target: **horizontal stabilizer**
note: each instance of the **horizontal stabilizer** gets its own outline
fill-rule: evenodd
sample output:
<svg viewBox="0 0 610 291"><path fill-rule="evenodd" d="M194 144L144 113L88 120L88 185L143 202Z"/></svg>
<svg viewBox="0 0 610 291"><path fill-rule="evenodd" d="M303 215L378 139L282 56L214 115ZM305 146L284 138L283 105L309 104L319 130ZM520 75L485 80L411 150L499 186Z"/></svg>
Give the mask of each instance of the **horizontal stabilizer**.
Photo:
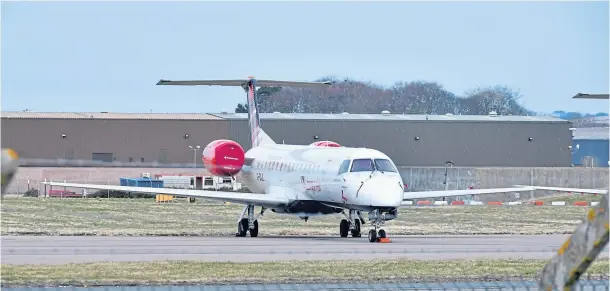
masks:
<svg viewBox="0 0 610 291"><path fill-rule="evenodd" d="M221 80L187 80L177 81L165 80L161 79L156 85L170 85L193 86L235 86L242 87L247 85L250 79ZM258 80L257 78L256 83L257 86L280 87L313 87L330 86L332 82L311 82L289 81L263 80Z"/></svg>

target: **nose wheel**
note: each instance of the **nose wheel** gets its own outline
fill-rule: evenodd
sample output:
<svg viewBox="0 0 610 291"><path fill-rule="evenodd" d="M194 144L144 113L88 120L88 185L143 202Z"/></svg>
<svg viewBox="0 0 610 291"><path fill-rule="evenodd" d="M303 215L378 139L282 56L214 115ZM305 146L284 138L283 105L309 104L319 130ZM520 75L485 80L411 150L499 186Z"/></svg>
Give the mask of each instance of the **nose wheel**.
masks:
<svg viewBox="0 0 610 291"><path fill-rule="evenodd" d="M378 231L374 230L376 229L371 229L369 232L368 236L369 242L373 243L378 241L378 239L381 239L386 238L386 234L385 230L381 229Z"/></svg>

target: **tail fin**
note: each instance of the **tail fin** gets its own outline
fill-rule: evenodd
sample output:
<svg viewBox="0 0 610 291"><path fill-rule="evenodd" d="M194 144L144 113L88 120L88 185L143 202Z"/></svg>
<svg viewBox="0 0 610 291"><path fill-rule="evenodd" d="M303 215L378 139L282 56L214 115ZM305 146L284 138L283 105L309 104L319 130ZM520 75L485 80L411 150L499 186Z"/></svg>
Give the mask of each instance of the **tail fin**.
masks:
<svg viewBox="0 0 610 291"><path fill-rule="evenodd" d="M252 146L252 147L256 147L260 145L267 144L275 144L275 142L262 130L260 120L257 100L256 95L256 80L252 79L249 80L246 88L247 92L248 116L248 121Z"/></svg>
<svg viewBox="0 0 610 291"><path fill-rule="evenodd" d="M281 87L285 86L294 87L313 87L328 86L332 84L329 82L301 82L285 81L263 80L257 80L253 78L247 79L225 80L198 80L180 81L160 80L156 85L178 85L191 86L204 85L211 86L215 85L224 86L238 86L243 88L247 93L248 115L248 120L252 147L256 147L265 144L275 144L275 142L262 130L259 115L259 110L256 98L256 86L270 86Z"/></svg>

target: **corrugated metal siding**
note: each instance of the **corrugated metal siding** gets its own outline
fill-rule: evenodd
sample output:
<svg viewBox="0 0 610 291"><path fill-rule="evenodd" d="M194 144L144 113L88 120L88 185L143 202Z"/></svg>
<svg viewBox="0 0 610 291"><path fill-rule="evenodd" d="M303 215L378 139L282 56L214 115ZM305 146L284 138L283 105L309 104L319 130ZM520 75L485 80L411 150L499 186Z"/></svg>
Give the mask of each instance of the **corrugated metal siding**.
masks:
<svg viewBox="0 0 610 291"><path fill-rule="evenodd" d="M590 128L573 128L573 139L586 140L608 140L610 137L610 128L606 127L594 127Z"/></svg>
<svg viewBox="0 0 610 291"><path fill-rule="evenodd" d="M277 143L309 144L315 141L313 137L317 135L320 140L332 140L346 146L375 148L389 155L399 166L441 166L450 159L458 166L570 166L571 156L568 146L572 143L568 122L499 122L487 123L478 121L470 122L375 120L297 120L262 119L262 127ZM92 153L110 152L115 154L116 160L128 162L131 156L136 163L143 157L146 162L159 161L163 155L167 155L167 162L182 163L192 163L193 156L187 145L199 145L203 146L216 139L228 138L239 142L247 151L251 146L246 119L192 121L186 120L130 120L22 119L2 118L2 147L14 147L23 157L36 158L62 158L91 159ZM190 134L190 139L183 139L184 134ZM61 138L62 133L67 135L66 139ZM532 137L533 141L529 142L527 137ZM419 141L414 140L416 136L420 137Z"/></svg>
<svg viewBox="0 0 610 291"><path fill-rule="evenodd" d="M193 163L193 153L187 146L199 144L203 147L213 140L221 138L227 138L228 126L227 121L219 120L198 121L140 120L87 120L55 119L8 119L2 118L2 147L11 147L17 150L22 157L31 158L58 158L91 159L93 153L114 153L116 160L127 162L131 156L134 162L138 162L142 158L147 162L159 161L163 154L167 156L168 162L185 163ZM66 134L66 139L61 137L62 133ZM183 138L185 134L189 135L188 139Z"/></svg>
<svg viewBox="0 0 610 291"><path fill-rule="evenodd" d="M332 140L346 146L375 148L387 154L400 166L442 166L451 159L457 166L503 166L528 167L570 166L570 155L571 134L568 123L503 123L461 122L457 123L422 121L367 121L323 120L311 121L289 120L267 120L261 121L265 130L277 143L309 144L315 141L313 137L317 135L320 140ZM249 150L250 146L246 120L230 120L230 137ZM414 140L416 136L420 137L419 141ZM529 137L534 138L530 143Z"/></svg>
<svg viewBox="0 0 610 291"><path fill-rule="evenodd" d="M591 163L586 161L585 157L593 157L593 166L598 167L609 167L608 162L610 159L609 151L610 153L610 144L608 140L575 139L573 141L573 145L572 164L580 166ZM578 149L576 149L576 144L580 145Z"/></svg>

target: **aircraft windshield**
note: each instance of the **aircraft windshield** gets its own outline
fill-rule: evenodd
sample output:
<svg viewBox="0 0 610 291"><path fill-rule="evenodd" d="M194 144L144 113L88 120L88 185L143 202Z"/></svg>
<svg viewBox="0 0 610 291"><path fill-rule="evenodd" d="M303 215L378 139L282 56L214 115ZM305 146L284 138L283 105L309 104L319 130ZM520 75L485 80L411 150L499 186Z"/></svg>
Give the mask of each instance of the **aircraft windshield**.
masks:
<svg viewBox="0 0 610 291"><path fill-rule="evenodd" d="M389 160L385 159L375 159L375 166L378 171L387 172L396 172L396 171L392 164Z"/></svg>
<svg viewBox="0 0 610 291"><path fill-rule="evenodd" d="M351 171L352 172L358 172L369 171L369 172L374 170L373 161L370 159L355 159L352 164Z"/></svg>
<svg viewBox="0 0 610 291"><path fill-rule="evenodd" d="M370 172L374 170L385 172L396 172L396 170L390 161L386 159L375 159L374 162L370 159L354 159L352 165L351 172Z"/></svg>

